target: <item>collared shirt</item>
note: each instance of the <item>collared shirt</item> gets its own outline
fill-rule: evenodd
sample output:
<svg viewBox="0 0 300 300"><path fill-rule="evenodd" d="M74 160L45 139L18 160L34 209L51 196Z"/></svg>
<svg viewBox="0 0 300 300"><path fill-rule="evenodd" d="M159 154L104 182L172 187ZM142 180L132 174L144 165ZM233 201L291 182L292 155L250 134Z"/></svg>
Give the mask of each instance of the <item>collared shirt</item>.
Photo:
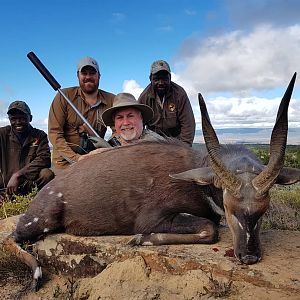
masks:
<svg viewBox="0 0 300 300"><path fill-rule="evenodd" d="M165 95L162 100L159 96L159 95L156 94L156 100L157 102L160 106L162 110L163 110L165 99Z"/></svg>
<svg viewBox="0 0 300 300"><path fill-rule="evenodd" d="M190 145L192 145L195 134L195 120L191 105L185 90L180 86L173 82L171 82L169 92L165 95L163 103L157 96L151 84L147 86L139 97L138 102L150 106L154 112L154 116L152 120L146 124L149 129L163 136L167 136L177 138Z"/></svg>
<svg viewBox="0 0 300 300"><path fill-rule="evenodd" d="M14 173L18 171L28 180L36 180L40 172L42 169L51 167L51 157L48 138L46 133L44 131L34 128L30 125L28 134L23 143L21 144L18 138L13 131L10 125L9 126L1 127L0 132L0 187L6 186L9 180Z"/></svg>
<svg viewBox="0 0 300 300"><path fill-rule="evenodd" d="M53 147L53 152L52 157L55 167L60 168L64 168L68 166L70 161L77 161L80 156L78 153L80 149L80 134L84 132L88 133L81 119L73 109L62 96L58 92L53 101L49 112L48 127L49 139ZM72 87L61 90L88 121L101 137L104 137L107 128L102 121L101 116L104 110L112 106L114 97L115 95L99 89L98 92L98 100L96 104L92 106L85 101L80 87Z"/></svg>

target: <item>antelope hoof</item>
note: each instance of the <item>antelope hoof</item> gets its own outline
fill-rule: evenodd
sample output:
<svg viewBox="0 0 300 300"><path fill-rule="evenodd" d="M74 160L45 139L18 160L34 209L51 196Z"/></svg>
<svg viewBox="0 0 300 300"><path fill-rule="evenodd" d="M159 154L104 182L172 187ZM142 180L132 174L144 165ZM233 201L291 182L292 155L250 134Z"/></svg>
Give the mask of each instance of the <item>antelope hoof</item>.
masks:
<svg viewBox="0 0 300 300"><path fill-rule="evenodd" d="M244 264L245 264L249 265L257 263L259 260L260 262L260 258L258 256L254 255L246 255L242 257L241 256L240 261Z"/></svg>
<svg viewBox="0 0 300 300"><path fill-rule="evenodd" d="M31 285L31 290L35 292L36 292L40 289L42 282L42 271L40 266L39 266L37 267L36 267L33 277Z"/></svg>
<svg viewBox="0 0 300 300"><path fill-rule="evenodd" d="M41 287L41 278L37 279L33 279L31 285L31 290L34 292L38 292L38 291Z"/></svg>

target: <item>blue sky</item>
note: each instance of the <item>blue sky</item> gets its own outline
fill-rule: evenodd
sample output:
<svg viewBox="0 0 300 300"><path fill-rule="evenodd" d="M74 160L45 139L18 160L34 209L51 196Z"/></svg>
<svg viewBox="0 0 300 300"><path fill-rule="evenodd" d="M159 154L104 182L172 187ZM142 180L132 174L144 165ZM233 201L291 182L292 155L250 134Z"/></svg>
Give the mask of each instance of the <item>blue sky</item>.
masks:
<svg viewBox="0 0 300 300"><path fill-rule="evenodd" d="M100 85L102 89L116 93L124 91L133 93L136 97L149 82L149 69L152 62L157 59L165 59L170 63L172 71L172 79L183 86L189 95L197 121L197 128L200 129L200 116L196 93L201 92L206 100L211 119L216 128L240 127L254 127L267 128L273 126L279 102L293 73L300 70L300 2L296 0L255 0L251 1L223 0L168 0L136 1L54 0L48 1L26 0L1 0L0 30L1 34L0 61L0 126L8 123L6 113L9 103L18 99L26 101L32 109L33 125L47 131L47 119L49 107L56 93L25 56L33 50L40 59L63 87L77 85L76 66L81 57L92 56L98 61L102 75ZM300 128L300 92L298 78L290 107L289 115L291 128Z"/></svg>

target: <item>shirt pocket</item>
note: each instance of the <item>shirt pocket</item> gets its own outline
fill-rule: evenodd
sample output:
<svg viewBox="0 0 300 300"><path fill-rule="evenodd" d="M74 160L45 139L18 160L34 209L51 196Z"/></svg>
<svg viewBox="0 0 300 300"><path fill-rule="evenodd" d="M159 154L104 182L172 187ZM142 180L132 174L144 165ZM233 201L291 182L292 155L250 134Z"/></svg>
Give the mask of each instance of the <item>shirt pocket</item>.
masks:
<svg viewBox="0 0 300 300"><path fill-rule="evenodd" d="M178 123L177 125L177 116L176 112L167 112L165 116L165 125L166 127L171 128L177 127Z"/></svg>

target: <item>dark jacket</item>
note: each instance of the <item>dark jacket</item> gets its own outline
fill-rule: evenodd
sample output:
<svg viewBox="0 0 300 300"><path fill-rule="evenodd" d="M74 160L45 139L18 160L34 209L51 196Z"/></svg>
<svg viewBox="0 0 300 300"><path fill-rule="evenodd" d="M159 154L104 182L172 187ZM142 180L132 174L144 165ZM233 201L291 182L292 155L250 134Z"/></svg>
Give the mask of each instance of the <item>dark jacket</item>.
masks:
<svg viewBox="0 0 300 300"><path fill-rule="evenodd" d="M0 127L0 187L6 186L13 173L20 171L24 178L33 181L37 179L41 170L45 168L51 168L51 156L47 134L43 131L30 126L30 132L23 145L21 145L17 137L13 132L10 126Z"/></svg>
<svg viewBox="0 0 300 300"><path fill-rule="evenodd" d="M139 97L138 102L150 106L154 112L154 118L146 125L149 129L161 135L177 138L190 145L192 145L195 134L195 120L191 105L185 90L180 86L173 82L171 82L169 90L165 98L163 109L156 99L155 93L151 84L147 86Z"/></svg>

